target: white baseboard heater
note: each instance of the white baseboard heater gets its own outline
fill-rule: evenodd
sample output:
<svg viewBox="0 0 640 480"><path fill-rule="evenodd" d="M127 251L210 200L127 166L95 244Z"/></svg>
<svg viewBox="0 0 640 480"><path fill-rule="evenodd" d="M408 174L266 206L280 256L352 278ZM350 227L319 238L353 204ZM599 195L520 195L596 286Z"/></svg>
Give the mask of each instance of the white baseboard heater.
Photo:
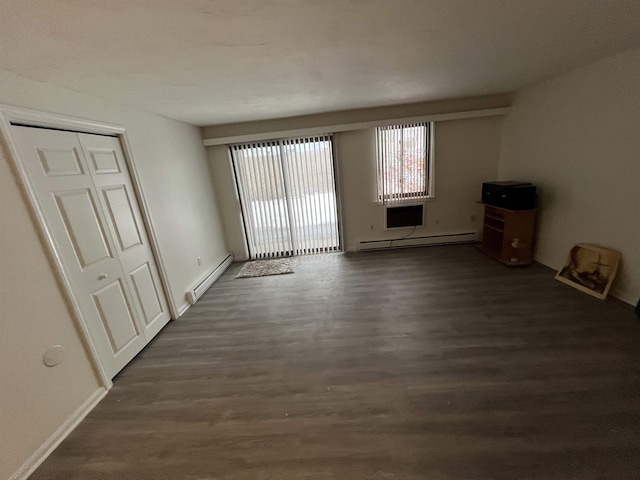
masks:
<svg viewBox="0 0 640 480"><path fill-rule="evenodd" d="M435 235L417 237L367 241L363 241L359 243L358 251L387 249L394 248L415 247L419 246L457 244L466 243L472 243L478 241L479 237L478 232L464 232L462 233Z"/></svg>
<svg viewBox="0 0 640 480"><path fill-rule="evenodd" d="M233 261L233 254L229 253L221 263L211 271L193 288L186 292L186 297L189 304L193 305L224 272Z"/></svg>

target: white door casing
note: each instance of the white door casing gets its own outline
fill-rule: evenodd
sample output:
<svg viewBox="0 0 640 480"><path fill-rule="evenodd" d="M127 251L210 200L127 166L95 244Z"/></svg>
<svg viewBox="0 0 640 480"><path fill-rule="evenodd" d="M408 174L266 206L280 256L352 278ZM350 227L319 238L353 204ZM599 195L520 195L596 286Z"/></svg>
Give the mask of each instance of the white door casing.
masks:
<svg viewBox="0 0 640 480"><path fill-rule="evenodd" d="M128 363L170 319L153 257L147 239L118 138L36 128L13 126L12 132L26 172L32 184L35 195L53 239L72 287L72 293L97 350L100 363L111 378Z"/></svg>

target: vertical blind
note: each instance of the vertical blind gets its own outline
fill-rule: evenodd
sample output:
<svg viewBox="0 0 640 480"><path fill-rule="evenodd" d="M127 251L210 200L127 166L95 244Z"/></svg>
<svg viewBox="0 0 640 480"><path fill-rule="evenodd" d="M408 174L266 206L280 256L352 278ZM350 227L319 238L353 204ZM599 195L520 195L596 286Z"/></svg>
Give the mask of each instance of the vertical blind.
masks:
<svg viewBox="0 0 640 480"><path fill-rule="evenodd" d="M430 123L415 123L380 127L376 129L377 145L377 199L379 204L396 203L404 201L411 201L425 198L429 196L430 128Z"/></svg>
<svg viewBox="0 0 640 480"><path fill-rule="evenodd" d="M340 249L339 232L332 147L331 136L279 140L230 146L241 204L250 257L255 259L335 251Z"/></svg>

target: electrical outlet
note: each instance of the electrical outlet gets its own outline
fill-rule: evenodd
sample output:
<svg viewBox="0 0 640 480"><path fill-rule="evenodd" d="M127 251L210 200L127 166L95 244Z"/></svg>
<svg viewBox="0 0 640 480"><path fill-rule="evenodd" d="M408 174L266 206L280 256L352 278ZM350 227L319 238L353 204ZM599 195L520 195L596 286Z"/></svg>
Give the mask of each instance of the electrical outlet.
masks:
<svg viewBox="0 0 640 480"><path fill-rule="evenodd" d="M434 220L434 224L437 225L438 225L439 221L436 217Z"/></svg>
<svg viewBox="0 0 640 480"><path fill-rule="evenodd" d="M202 260L200 256L199 257L198 255L197 260L198 265L202 265Z"/></svg>
<svg viewBox="0 0 640 480"><path fill-rule="evenodd" d="M470 221L471 223L475 222L476 218L476 216L472 214L471 216L470 214Z"/></svg>
<svg viewBox="0 0 640 480"><path fill-rule="evenodd" d="M374 229L374 225L371 224L370 226L370 230L373 231Z"/></svg>

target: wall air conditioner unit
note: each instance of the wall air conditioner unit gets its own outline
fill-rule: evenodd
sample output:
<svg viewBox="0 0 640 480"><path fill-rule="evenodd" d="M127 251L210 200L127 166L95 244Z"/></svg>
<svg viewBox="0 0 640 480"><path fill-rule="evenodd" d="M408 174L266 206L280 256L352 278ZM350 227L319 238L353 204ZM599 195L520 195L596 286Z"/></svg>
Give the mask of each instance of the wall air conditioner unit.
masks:
<svg viewBox="0 0 640 480"><path fill-rule="evenodd" d="M424 204L417 204L415 205L391 206L386 206L386 229L423 226L424 222Z"/></svg>

